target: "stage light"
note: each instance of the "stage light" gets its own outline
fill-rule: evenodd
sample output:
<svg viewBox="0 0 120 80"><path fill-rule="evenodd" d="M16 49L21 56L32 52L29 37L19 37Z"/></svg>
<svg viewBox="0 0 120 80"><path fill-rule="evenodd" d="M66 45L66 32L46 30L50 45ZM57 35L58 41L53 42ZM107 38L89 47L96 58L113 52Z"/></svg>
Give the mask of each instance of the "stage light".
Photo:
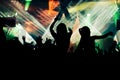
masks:
<svg viewBox="0 0 120 80"><path fill-rule="evenodd" d="M28 10L30 5L32 1L33 0L25 0L25 10L27 11Z"/></svg>
<svg viewBox="0 0 120 80"><path fill-rule="evenodd" d="M59 1L53 0L49 0L48 4L49 8L49 10L48 14L52 14L55 8L58 7L59 3Z"/></svg>

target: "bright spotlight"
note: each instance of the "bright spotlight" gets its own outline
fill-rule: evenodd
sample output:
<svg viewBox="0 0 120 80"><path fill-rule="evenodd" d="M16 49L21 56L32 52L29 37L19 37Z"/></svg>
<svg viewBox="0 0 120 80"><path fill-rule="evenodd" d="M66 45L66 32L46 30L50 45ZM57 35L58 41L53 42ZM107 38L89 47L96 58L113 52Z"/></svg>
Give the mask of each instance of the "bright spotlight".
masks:
<svg viewBox="0 0 120 80"><path fill-rule="evenodd" d="M30 5L32 1L33 0L25 0L25 11L27 11L28 10Z"/></svg>

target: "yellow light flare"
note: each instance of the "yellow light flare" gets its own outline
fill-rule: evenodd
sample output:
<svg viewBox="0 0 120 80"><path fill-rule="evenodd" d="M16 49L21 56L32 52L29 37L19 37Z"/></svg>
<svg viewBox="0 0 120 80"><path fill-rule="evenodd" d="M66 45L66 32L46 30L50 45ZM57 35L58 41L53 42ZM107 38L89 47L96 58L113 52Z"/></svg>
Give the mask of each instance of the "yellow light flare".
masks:
<svg viewBox="0 0 120 80"><path fill-rule="evenodd" d="M80 4L75 6L68 9L69 12L72 13L76 12L90 9L94 8L94 7L98 2L102 7L103 5L104 7L105 3L109 3L114 4L120 3L120 0L108 0L110 1L105 1L93 2L95 1L91 2L93 1L89 2L84 2Z"/></svg>

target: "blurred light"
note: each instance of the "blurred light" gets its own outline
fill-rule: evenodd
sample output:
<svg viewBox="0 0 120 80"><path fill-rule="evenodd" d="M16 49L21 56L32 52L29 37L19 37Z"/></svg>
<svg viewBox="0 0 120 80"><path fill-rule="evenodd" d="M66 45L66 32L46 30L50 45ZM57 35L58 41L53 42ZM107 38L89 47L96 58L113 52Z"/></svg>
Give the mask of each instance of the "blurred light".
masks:
<svg viewBox="0 0 120 80"><path fill-rule="evenodd" d="M51 14L54 10L57 6L58 8L59 2L60 1L53 0L49 0L49 4L48 7L49 5L49 10L48 14Z"/></svg>
<svg viewBox="0 0 120 80"><path fill-rule="evenodd" d="M32 1L33 0L25 0L25 10L27 11L28 10L30 5Z"/></svg>
<svg viewBox="0 0 120 80"><path fill-rule="evenodd" d="M33 43L34 46L36 43L36 42L29 34L22 26L21 24L17 24L16 26L17 32L17 36L20 42L23 44L23 40L22 37L25 36L25 41L28 43L34 42ZM14 32L14 34L15 34L15 33Z"/></svg>
<svg viewBox="0 0 120 80"><path fill-rule="evenodd" d="M15 16L19 15L17 14L19 13L15 13Z"/></svg>
<svg viewBox="0 0 120 80"><path fill-rule="evenodd" d="M87 17L90 17L91 14L90 15L88 12Z"/></svg>

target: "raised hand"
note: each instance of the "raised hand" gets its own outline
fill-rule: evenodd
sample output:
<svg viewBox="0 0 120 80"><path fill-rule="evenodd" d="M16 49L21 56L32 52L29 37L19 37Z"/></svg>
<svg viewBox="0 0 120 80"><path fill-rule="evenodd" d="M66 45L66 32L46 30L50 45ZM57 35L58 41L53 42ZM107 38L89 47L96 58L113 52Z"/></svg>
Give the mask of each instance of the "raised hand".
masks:
<svg viewBox="0 0 120 80"><path fill-rule="evenodd" d="M61 10L55 18L55 21L60 20L62 16L63 12L62 14Z"/></svg>

